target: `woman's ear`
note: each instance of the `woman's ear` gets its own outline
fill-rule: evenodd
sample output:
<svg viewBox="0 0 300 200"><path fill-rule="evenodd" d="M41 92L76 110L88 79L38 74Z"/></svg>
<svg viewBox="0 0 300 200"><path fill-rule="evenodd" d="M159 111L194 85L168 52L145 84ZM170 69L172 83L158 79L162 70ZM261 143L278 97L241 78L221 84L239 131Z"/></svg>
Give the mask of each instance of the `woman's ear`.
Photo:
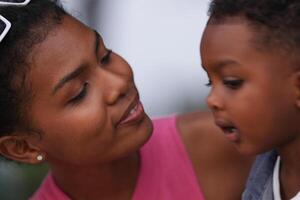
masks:
<svg viewBox="0 0 300 200"><path fill-rule="evenodd" d="M0 154L9 159L24 163L32 164L36 164L40 163L44 160L44 156L41 152L40 149L31 143L30 138L31 136L19 134L14 134L12 135L11 135L0 137Z"/></svg>

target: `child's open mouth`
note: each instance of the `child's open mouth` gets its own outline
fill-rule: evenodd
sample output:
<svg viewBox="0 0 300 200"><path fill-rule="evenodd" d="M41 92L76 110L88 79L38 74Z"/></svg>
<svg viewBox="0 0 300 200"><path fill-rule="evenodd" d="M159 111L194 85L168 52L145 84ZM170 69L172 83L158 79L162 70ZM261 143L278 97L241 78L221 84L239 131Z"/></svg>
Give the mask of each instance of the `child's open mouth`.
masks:
<svg viewBox="0 0 300 200"><path fill-rule="evenodd" d="M232 142L237 142L239 139L239 132L237 128L231 124L231 123L219 120L218 121L217 119L216 124L225 134L225 137Z"/></svg>

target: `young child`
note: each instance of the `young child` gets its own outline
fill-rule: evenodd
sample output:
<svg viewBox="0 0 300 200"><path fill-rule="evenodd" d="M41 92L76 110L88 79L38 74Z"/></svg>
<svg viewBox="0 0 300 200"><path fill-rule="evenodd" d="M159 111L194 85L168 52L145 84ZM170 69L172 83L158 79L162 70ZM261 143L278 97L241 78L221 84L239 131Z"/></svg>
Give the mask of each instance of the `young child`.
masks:
<svg viewBox="0 0 300 200"><path fill-rule="evenodd" d="M117 54L106 48L103 40L98 32L89 28L65 12L55 1L45 0L31 0L25 5L0 5L0 12L4 26L0 48L0 125L0 153L7 158L23 163L36 164L45 162L49 164L50 171L39 189L31 199L36 200L100 199L169 200L185 200L218 199L229 200L238 199L242 192L252 160L242 156L227 142L214 124L211 115L206 113L197 113L154 120L152 134L152 122L145 113L133 80L133 73L127 62ZM11 27L4 25L10 22Z"/></svg>
<svg viewBox="0 0 300 200"><path fill-rule="evenodd" d="M254 155L262 154L258 156L248 180L247 187L243 195L244 200L300 199L300 125L300 61L299 57L300 47L300 0L213 0L210 5L209 13L210 17L203 36L200 48L203 66L209 76L209 83L212 87L207 102L213 113L216 124L221 128L228 140L234 143L241 153Z"/></svg>

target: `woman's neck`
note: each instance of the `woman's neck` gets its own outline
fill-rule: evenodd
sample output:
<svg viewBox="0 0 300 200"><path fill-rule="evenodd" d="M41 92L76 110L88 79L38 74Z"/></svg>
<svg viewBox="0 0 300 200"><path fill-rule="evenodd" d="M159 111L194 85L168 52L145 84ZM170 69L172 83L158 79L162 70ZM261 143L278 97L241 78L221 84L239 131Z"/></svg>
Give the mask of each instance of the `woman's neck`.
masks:
<svg viewBox="0 0 300 200"><path fill-rule="evenodd" d="M137 153L129 157L124 158L114 162L99 166L86 166L82 167L60 166L51 166L52 173L55 181L58 186L69 196L73 199L99 199L101 196L101 199L115 200L122 199L122 200L131 199L135 188L139 172L139 157Z"/></svg>

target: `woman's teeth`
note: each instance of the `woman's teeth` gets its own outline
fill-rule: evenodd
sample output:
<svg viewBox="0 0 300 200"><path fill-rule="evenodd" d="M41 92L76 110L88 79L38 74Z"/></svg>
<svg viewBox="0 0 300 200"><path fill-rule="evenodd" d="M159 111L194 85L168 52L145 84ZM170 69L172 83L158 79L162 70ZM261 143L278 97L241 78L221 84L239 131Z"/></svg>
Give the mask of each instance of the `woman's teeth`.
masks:
<svg viewBox="0 0 300 200"><path fill-rule="evenodd" d="M136 105L130 112L129 114L134 114L132 113L136 112L138 105Z"/></svg>

